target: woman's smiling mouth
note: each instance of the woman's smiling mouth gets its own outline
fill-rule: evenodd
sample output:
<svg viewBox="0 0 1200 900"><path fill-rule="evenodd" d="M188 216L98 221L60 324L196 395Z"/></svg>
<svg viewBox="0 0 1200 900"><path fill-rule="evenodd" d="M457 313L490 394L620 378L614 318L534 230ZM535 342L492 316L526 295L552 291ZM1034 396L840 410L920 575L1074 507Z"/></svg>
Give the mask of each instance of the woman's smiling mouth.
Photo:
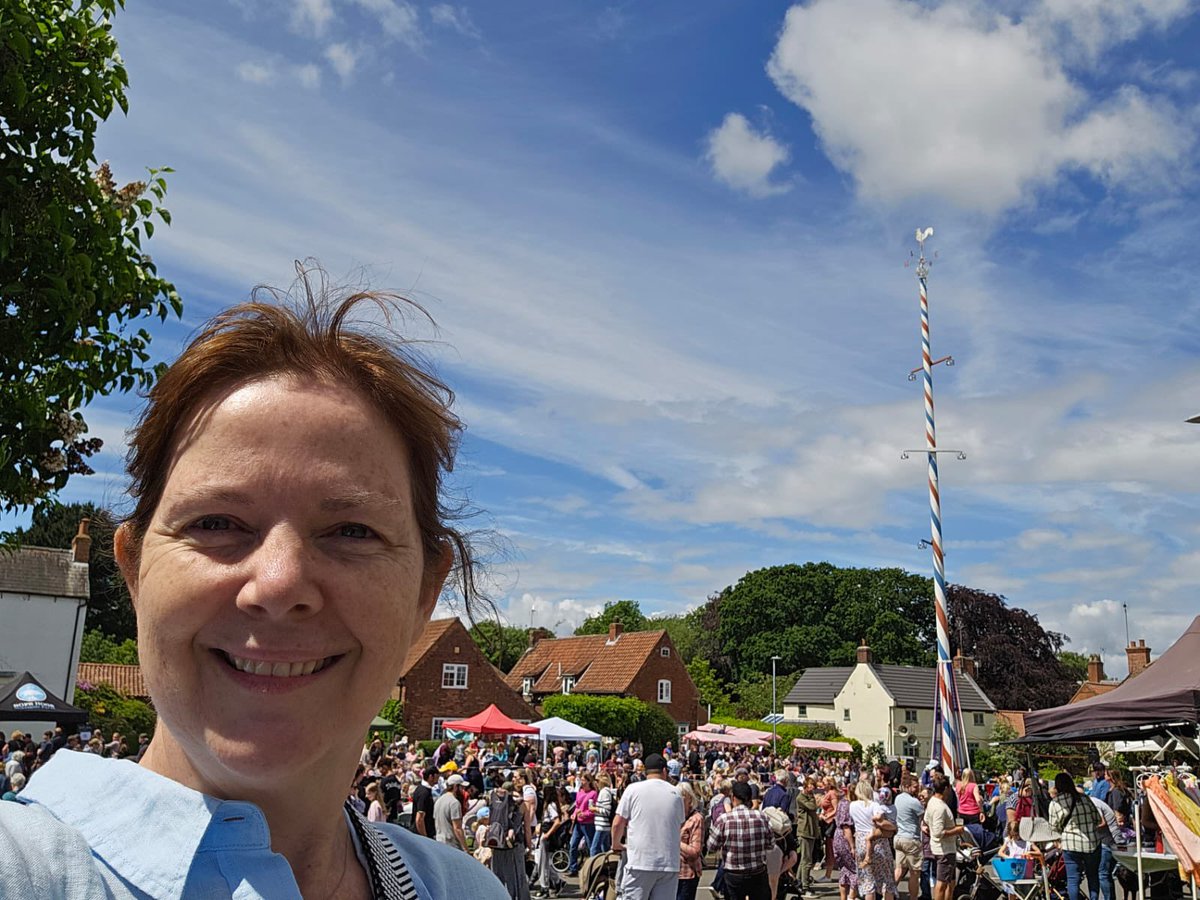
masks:
<svg viewBox="0 0 1200 900"><path fill-rule="evenodd" d="M337 655L314 659L276 662L257 660L240 657L221 650L215 650L217 654L222 657L227 664L238 671L248 675L264 677L289 678L312 675L320 672L341 658L341 655Z"/></svg>

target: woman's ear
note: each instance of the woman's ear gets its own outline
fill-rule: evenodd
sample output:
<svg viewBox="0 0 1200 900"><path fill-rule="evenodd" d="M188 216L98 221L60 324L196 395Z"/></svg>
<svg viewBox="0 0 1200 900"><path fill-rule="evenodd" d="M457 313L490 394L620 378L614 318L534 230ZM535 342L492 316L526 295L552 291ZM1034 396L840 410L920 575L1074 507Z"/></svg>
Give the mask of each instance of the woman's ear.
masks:
<svg viewBox="0 0 1200 900"><path fill-rule="evenodd" d="M114 555L119 568L124 579L135 610L138 602L138 571L140 559L140 549L128 523L123 523L116 530L114 534Z"/></svg>

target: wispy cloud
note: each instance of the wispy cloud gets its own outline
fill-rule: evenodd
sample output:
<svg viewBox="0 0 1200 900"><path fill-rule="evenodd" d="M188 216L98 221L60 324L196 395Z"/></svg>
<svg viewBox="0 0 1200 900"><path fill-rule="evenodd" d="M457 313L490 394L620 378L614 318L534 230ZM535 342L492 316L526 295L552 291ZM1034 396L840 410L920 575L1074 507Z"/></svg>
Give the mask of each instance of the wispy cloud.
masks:
<svg viewBox="0 0 1200 900"><path fill-rule="evenodd" d="M327 46L325 50L325 57L344 85L350 83L353 79L360 55L359 52L346 43L338 42Z"/></svg>
<svg viewBox="0 0 1200 900"><path fill-rule="evenodd" d="M475 24L467 7L463 6L456 6L446 3L438 3L430 7L429 12L431 22L436 26L446 28L473 39L479 39L481 35L479 30Z"/></svg>

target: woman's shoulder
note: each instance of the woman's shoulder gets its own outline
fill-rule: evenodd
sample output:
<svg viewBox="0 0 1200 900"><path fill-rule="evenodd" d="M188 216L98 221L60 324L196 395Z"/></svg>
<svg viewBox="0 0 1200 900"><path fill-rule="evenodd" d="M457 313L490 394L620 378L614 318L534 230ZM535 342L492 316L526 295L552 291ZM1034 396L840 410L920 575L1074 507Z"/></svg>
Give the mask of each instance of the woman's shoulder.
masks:
<svg viewBox="0 0 1200 900"><path fill-rule="evenodd" d="M95 863L90 846L77 830L57 820L41 806L18 802L0 802L0 896L48 898L107 897L112 895Z"/></svg>
<svg viewBox="0 0 1200 900"><path fill-rule="evenodd" d="M372 822L373 827L382 832L397 848L415 879L422 883L428 896L435 898L462 896L484 900L507 900L507 892L495 876L474 858L451 846L425 838L396 825Z"/></svg>

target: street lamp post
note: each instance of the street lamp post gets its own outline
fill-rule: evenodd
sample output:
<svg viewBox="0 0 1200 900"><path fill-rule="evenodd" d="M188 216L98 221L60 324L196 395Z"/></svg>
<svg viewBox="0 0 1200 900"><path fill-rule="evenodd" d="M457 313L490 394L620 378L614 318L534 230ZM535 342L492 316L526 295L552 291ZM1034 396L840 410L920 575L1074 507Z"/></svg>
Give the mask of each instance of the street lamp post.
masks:
<svg viewBox="0 0 1200 900"><path fill-rule="evenodd" d="M776 655L771 657L772 667L772 716L773 752L777 753L777 729L776 706L776 663L781 657Z"/></svg>

